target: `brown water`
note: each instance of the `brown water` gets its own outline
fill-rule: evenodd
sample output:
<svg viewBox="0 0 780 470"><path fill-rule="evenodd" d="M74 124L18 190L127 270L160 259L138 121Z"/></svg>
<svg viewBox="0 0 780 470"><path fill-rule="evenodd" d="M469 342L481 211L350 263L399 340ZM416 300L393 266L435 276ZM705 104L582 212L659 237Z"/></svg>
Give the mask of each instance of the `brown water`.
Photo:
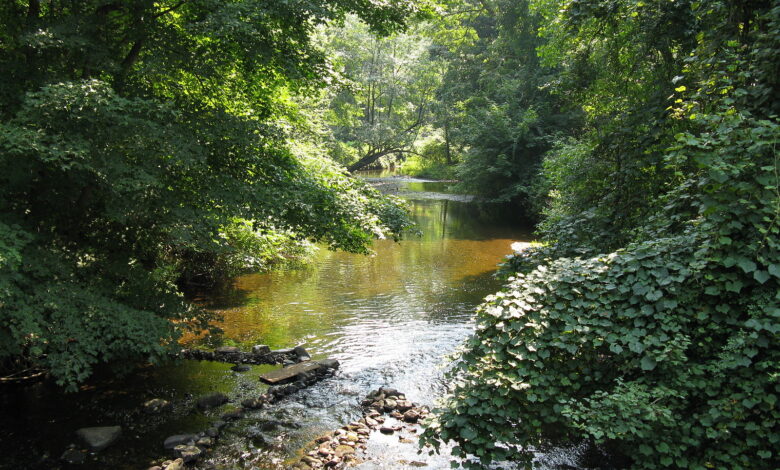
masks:
<svg viewBox="0 0 780 470"><path fill-rule="evenodd" d="M469 198L448 193L445 184L408 179L386 177L369 179L407 198L422 235L400 242L376 241L371 257L320 250L311 266L303 270L242 276L225 290L199 299L224 316L224 338L212 339L213 345L221 341L247 347L261 342L275 348L303 344L314 358L336 358L342 363L338 374L268 409L250 413L221 436L218 447L197 468L251 469L275 468L296 455L314 437L359 417L358 401L369 391L385 384L405 392L412 400L432 405L447 387L443 380L444 355L451 353L472 331L472 312L484 296L500 288L492 274L513 242L530 239L527 229L486 217ZM161 443L167 435L203 431L220 412L193 412L193 398L211 391L223 391L238 403L243 397L255 396L263 390L256 377L270 367L256 367L245 375L231 372L226 364L185 362L168 367L143 370L123 379L97 381L82 392L64 397L48 386L29 387L4 396L1 410L5 434L0 443L0 468L58 468L57 459L70 442L75 442L74 431L81 426L121 424L125 429L121 441L89 460L120 469L144 469L154 460L165 456ZM406 468L398 460L424 460L432 468L449 468L449 457L414 456L414 445L401 445L383 443L373 468ZM139 404L152 397L165 397L176 405L173 414L150 418L139 412ZM570 463L567 452L542 456L552 462Z"/></svg>

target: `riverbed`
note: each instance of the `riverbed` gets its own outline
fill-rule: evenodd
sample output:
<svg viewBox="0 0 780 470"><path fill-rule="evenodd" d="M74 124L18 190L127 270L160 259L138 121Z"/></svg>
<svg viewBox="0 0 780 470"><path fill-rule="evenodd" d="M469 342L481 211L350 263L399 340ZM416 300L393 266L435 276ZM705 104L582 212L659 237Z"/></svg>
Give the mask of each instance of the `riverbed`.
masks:
<svg viewBox="0 0 780 470"><path fill-rule="evenodd" d="M511 250L511 243L530 240L529 229L489 215L468 197L450 192L447 183L369 174L367 180L407 200L421 234L399 242L376 240L370 257L319 249L311 265L300 270L244 275L219 291L201 294L193 300L222 315L224 334L198 346L236 345L245 350L258 343L281 349L302 344L315 359L336 358L342 366L336 374L264 410L254 411L225 429L215 448L193 468L244 469L284 468L298 456L314 437L354 420L362 414L358 403L370 391L384 385L404 391L409 399L431 407L447 388L442 377L447 357L471 333L473 309L501 284L492 277L497 265ZM75 439L74 431L83 426L121 425L124 433L117 443L96 455L90 455L85 468L98 462L114 469L144 469L166 457L161 444L168 435L202 431L217 419L220 411L193 411L194 399L209 392L224 392L235 403L264 391L257 377L276 366L254 366L248 373L231 372L229 364L184 361L172 365L135 371L126 377L93 381L79 393L63 396L52 386L43 384L19 389L2 397L3 426L6 433L0 445L0 468L63 468L57 458ZM410 460L433 469L449 468L449 456L417 455L416 446L395 441L369 442L370 468L406 468ZM539 455L542 469L573 464L570 451L554 451ZM173 403L173 410L159 415L145 415L139 406L149 398L163 398Z"/></svg>

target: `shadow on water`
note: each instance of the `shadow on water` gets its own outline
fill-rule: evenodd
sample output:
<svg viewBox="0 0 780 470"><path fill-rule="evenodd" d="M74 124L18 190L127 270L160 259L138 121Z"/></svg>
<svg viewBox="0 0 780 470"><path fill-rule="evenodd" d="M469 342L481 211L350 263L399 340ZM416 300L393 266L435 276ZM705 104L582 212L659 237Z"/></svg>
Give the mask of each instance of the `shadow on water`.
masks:
<svg viewBox="0 0 780 470"><path fill-rule="evenodd" d="M195 468L251 469L280 467L319 434L338 427L360 416L359 399L376 387L388 384L405 392L410 399L429 405L447 389L443 378L444 356L454 351L473 331L473 309L487 295L501 287L493 275L496 265L511 251L510 243L531 239L529 230L492 217L475 204L450 198L443 183L408 181L400 184L405 192L429 195L423 198L409 198L410 209L423 234L397 243L385 240L375 241L371 257L320 250L311 266L302 270L240 276L229 287L198 297L223 317L224 338L247 349L258 342L277 348L303 344L315 359L329 357L342 362L338 374L268 409L253 411L221 437L219 445ZM141 369L122 379L96 379L80 393L65 396L46 384L3 394L0 404L6 435L0 443L0 468L60 468L56 460L70 443L76 443L74 431L81 426L123 425L122 439L90 461L118 469L147 469L151 460L167 457L161 446L165 436L204 430L224 409L205 413L193 410L195 397L214 391L225 392L236 404L243 398L256 396L265 389L256 379L271 366L255 367L245 375L232 372L226 363L182 362L163 367ZM153 396L167 399L174 403L174 412L161 416L142 415L139 405ZM398 453L409 452L396 444L378 460L379 468L400 468ZM448 456L425 459L429 468L449 468ZM557 461L570 465L575 451L565 451Z"/></svg>

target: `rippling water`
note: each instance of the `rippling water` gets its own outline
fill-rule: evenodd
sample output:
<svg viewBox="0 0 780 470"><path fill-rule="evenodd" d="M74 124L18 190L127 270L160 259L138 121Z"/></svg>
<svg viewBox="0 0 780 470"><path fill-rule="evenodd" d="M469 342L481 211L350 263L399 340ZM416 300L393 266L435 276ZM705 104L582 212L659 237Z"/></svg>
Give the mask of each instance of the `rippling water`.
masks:
<svg viewBox="0 0 780 470"><path fill-rule="evenodd" d="M468 198L446 192L447 184L404 178L373 178L373 182L407 198L422 235L401 242L377 241L372 257L320 250L311 267L297 271L241 276L227 289L200 297L198 301L223 315L224 340L246 347L260 343L276 348L303 344L315 359L329 357L342 362L338 374L268 409L253 412L228 430L210 456L199 463L198 468L253 469L282 467L299 453L314 437L360 417L359 400L371 390L387 384L405 392L410 399L429 405L447 388L443 381L444 356L453 352L472 331L472 313L483 297L499 288L492 275L503 256L511 253L510 243L530 237L523 228L504 224L482 213ZM236 402L264 391L256 378L272 366L255 367L245 375L231 372L227 364L186 362L171 366L140 371L124 379L98 380L80 393L63 398L43 384L2 398L8 434L0 446L0 468L56 468L56 458L74 440L73 431L82 426L121 424L125 430L121 441L91 460L121 469L146 468L152 460L164 457L161 443L167 435L203 431L220 412L192 413L193 399L210 391L223 391ZM397 437L370 440L369 453L376 459L365 468L406 468L402 461L425 461L429 468L449 468L449 457L418 456L413 445L399 445ZM173 414L150 418L139 412L139 404L153 396L170 399L175 406ZM570 463L572 451L546 453L540 457L546 468Z"/></svg>

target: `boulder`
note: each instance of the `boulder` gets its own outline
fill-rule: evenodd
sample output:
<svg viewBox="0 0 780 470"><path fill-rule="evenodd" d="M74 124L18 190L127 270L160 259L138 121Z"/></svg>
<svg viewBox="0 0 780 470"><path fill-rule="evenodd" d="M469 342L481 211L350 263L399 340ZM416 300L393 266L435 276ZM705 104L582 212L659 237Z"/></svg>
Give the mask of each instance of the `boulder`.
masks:
<svg viewBox="0 0 780 470"><path fill-rule="evenodd" d="M104 449L116 441L121 434L121 426L108 426L106 427L94 427L82 428L76 431L76 433L81 440L93 451L99 451Z"/></svg>
<svg viewBox="0 0 780 470"><path fill-rule="evenodd" d="M252 347L252 353L256 355L266 355L270 353L271 352L271 348L269 346L260 344L262 345L256 345Z"/></svg>
<svg viewBox="0 0 780 470"><path fill-rule="evenodd" d="M215 353L220 354L233 354L240 353L240 349L238 347L230 346L222 346L224 347L219 347L215 349Z"/></svg>
<svg viewBox="0 0 780 470"><path fill-rule="evenodd" d="M223 404L228 402L228 398L225 394L217 392L218 393L214 393L200 397L197 401L197 407L203 410L212 408L223 405Z"/></svg>
<svg viewBox="0 0 780 470"><path fill-rule="evenodd" d="M170 436L164 440L164 448L169 450L173 449L178 446L187 444L196 440L197 436L193 434L182 434Z"/></svg>

